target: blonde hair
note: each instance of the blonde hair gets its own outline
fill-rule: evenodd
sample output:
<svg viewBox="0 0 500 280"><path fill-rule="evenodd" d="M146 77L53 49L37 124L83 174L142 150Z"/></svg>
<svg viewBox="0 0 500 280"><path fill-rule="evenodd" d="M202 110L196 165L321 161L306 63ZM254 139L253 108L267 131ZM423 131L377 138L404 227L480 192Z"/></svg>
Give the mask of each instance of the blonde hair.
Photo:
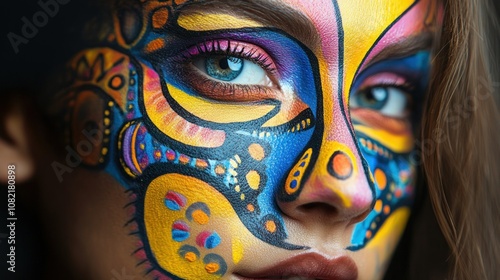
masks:
<svg viewBox="0 0 500 280"><path fill-rule="evenodd" d="M429 195L438 223L451 251L452 270L450 274L450 279L500 279L500 147L498 96L498 84L492 79L498 79L492 52L498 49L492 37L494 31L498 32L498 26L495 22L493 4L487 0L451 0L445 1L445 12L440 44L437 50L430 89L422 121L422 150L423 170L426 177Z"/></svg>

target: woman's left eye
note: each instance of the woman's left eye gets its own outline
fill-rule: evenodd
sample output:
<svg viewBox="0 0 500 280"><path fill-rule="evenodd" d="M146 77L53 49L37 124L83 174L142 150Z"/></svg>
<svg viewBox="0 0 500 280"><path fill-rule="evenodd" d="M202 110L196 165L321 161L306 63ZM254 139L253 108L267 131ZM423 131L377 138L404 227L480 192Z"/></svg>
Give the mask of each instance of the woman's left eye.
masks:
<svg viewBox="0 0 500 280"><path fill-rule="evenodd" d="M241 58L235 56L219 55L213 54L215 55L209 55L203 56L194 60L193 63L196 68L209 77L223 82L241 85L251 85L272 86L273 84L272 80L268 77L267 71L257 64L247 59Z"/></svg>
<svg viewBox="0 0 500 280"><path fill-rule="evenodd" d="M402 89L397 87L381 85L379 86L375 86L360 90L353 95L350 100L350 106L352 109L361 108L377 111L381 114L389 117L402 118L407 117L408 114L409 100L408 94Z"/></svg>

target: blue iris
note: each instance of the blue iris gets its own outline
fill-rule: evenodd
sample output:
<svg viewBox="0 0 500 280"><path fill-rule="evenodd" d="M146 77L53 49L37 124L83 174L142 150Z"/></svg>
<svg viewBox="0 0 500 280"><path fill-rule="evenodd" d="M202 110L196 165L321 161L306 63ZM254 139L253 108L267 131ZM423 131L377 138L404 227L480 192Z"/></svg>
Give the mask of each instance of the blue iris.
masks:
<svg viewBox="0 0 500 280"><path fill-rule="evenodd" d="M378 110L382 109L388 101L389 95L388 89L383 87L375 87L360 91L356 95L356 100L359 107L371 109Z"/></svg>
<svg viewBox="0 0 500 280"><path fill-rule="evenodd" d="M208 75L214 78L224 81L231 81L237 78L241 73L244 67L244 63L242 59L236 57L226 56L213 56L207 58L205 62L205 67Z"/></svg>

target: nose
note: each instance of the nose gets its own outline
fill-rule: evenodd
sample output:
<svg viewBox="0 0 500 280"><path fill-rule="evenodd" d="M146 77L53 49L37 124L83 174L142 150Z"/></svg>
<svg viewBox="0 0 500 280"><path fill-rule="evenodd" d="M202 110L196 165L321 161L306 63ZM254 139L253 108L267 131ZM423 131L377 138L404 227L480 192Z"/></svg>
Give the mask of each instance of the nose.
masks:
<svg viewBox="0 0 500 280"><path fill-rule="evenodd" d="M361 157L346 145L335 141L325 141L315 156L313 147L306 150L290 171L277 201L278 205L284 214L292 219L307 223L317 222L326 225L340 223L352 224L363 220L371 210L374 199L373 183Z"/></svg>

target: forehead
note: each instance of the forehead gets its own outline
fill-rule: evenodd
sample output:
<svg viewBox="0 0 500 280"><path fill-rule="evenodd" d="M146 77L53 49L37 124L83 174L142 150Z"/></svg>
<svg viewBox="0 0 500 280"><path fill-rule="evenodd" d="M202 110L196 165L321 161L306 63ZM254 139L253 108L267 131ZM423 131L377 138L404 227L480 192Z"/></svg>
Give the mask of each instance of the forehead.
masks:
<svg viewBox="0 0 500 280"><path fill-rule="evenodd" d="M371 60L386 49L398 44L403 46L405 41L411 41L415 42L415 38L422 37L431 37L425 35L431 33L439 13L439 2L434 0L341 0L337 1L327 0L318 0L313 2L298 0L280 0L285 4L295 9L308 17L320 38L320 43L313 51L329 65L330 70L339 66L343 68L345 85L348 86L359 72L369 64ZM411 46L407 42L406 46Z"/></svg>
<svg viewBox="0 0 500 280"><path fill-rule="evenodd" d="M337 1L331 0L318 0L313 2L298 0L278 0L291 7L307 16L315 27L321 38L324 43L335 41L338 36L345 36L344 41L347 43L361 43L364 41L375 41L385 31L392 28L397 23L401 21L405 23L398 26L400 36L409 35L409 32L417 32L422 30L422 21L429 23L435 15L435 12L438 5L438 1L432 0L341 0Z"/></svg>

